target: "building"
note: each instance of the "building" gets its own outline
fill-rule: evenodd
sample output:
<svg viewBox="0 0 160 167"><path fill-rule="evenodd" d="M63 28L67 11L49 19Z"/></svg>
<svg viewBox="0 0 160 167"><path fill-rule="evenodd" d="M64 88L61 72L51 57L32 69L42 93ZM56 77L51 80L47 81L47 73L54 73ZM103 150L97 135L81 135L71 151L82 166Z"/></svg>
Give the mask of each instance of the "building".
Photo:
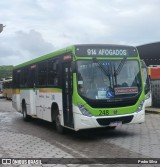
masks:
<svg viewBox="0 0 160 167"><path fill-rule="evenodd" d="M137 46L137 48L139 52L139 54L141 58L142 59L144 60L147 66L152 65L160 65L160 42L155 42L157 43L152 43L143 45Z"/></svg>

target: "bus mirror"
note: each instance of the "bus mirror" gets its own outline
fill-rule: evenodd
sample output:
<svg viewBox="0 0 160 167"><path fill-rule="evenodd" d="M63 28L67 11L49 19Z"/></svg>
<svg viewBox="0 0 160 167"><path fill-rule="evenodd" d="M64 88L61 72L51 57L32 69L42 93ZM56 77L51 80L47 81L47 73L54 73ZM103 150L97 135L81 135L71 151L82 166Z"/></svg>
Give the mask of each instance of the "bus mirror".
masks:
<svg viewBox="0 0 160 167"><path fill-rule="evenodd" d="M71 63L71 68L73 73L76 72L76 63L74 62Z"/></svg>

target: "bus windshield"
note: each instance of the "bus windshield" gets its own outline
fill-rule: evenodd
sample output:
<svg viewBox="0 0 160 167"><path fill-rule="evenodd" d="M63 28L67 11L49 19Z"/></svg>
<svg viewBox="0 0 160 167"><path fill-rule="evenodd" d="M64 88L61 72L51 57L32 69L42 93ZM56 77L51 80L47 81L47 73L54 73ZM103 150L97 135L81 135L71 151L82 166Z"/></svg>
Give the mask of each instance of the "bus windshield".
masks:
<svg viewBox="0 0 160 167"><path fill-rule="evenodd" d="M142 87L141 82L140 69L139 64L137 60L126 60L117 73L117 70L122 60L99 60L95 61L91 60L78 60L77 62L78 82L77 81L78 87L78 91L81 96L94 100L95 99L113 99L127 97L132 97L136 95L141 91Z"/></svg>

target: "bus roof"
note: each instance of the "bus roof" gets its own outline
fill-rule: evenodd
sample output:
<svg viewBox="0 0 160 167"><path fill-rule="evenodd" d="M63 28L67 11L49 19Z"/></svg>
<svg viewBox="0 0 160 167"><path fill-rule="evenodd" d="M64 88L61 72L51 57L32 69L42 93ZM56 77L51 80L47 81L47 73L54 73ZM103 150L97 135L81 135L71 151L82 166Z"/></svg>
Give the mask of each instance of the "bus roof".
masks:
<svg viewBox="0 0 160 167"><path fill-rule="evenodd" d="M23 63L18 65L14 67L14 70L17 69L24 67L28 65L34 64L35 63L40 62L47 59L58 56L59 55L64 53L73 51L74 47L75 46L69 46L71 47L67 47L63 49L53 52L50 53L34 59Z"/></svg>
<svg viewBox="0 0 160 167"><path fill-rule="evenodd" d="M62 49L42 56L26 62L18 65L14 67L14 70L17 69L24 67L28 65L31 65L35 63L40 62L47 59L58 56L59 55L69 52L76 54L76 56L99 56L98 55L98 54L96 55L95 53L90 55L87 54L87 49L96 49L97 53L101 52L100 51L104 53L104 50L107 49L115 49L115 51L119 49L120 50L126 49L129 50L129 54L128 55L132 53L133 55L133 52L137 52L137 49L135 47L126 45L122 45L106 44L80 44L76 45L73 45ZM124 56L123 54L119 56ZM100 56L102 56L103 55L99 55ZM104 56L106 56L105 54Z"/></svg>

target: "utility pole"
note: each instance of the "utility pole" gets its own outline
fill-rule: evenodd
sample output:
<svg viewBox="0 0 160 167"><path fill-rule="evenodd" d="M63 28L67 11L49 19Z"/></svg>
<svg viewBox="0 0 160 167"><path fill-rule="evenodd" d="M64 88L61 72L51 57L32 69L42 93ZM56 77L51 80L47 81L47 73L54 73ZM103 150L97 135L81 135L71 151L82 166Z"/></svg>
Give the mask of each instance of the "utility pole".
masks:
<svg viewBox="0 0 160 167"><path fill-rule="evenodd" d="M0 34L3 30L3 27L6 27L2 24L0 24Z"/></svg>

